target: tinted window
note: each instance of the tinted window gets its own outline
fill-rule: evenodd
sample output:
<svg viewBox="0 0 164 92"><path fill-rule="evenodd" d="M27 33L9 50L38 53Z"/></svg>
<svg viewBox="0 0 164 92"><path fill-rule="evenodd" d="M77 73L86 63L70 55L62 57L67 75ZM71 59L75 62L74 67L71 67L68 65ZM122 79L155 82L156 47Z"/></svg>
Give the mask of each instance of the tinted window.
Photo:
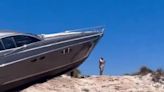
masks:
<svg viewBox="0 0 164 92"><path fill-rule="evenodd" d="M7 38L3 38L2 41L5 47L5 49L15 48L15 45L13 40L12 37L5 37Z"/></svg>
<svg viewBox="0 0 164 92"><path fill-rule="evenodd" d="M33 37L20 35L18 36L14 36L14 39L16 43L17 47L24 46L22 45L29 44L34 42L41 41L38 39Z"/></svg>
<svg viewBox="0 0 164 92"><path fill-rule="evenodd" d="M0 50L4 50L4 48L1 42L0 43Z"/></svg>

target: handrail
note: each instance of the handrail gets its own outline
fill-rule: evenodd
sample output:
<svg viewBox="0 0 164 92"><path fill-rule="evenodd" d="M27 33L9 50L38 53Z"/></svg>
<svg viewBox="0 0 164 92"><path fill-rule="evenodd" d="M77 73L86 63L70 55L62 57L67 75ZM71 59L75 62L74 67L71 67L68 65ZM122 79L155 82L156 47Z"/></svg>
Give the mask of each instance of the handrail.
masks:
<svg viewBox="0 0 164 92"><path fill-rule="evenodd" d="M67 30L64 32L58 33L48 34L44 34L38 35L43 38L49 38L57 36L55 37L59 36L62 36L70 34L74 34L73 35L81 33L81 34L90 33L96 32L103 33L104 33L104 27L102 26L98 26L100 27L85 28L72 30Z"/></svg>
<svg viewBox="0 0 164 92"><path fill-rule="evenodd" d="M104 32L105 27L103 26L96 26L98 27L93 27L83 28L79 29L67 30L64 32L79 32L84 31L84 33L87 32L92 31L90 32L95 32L93 31L98 32Z"/></svg>

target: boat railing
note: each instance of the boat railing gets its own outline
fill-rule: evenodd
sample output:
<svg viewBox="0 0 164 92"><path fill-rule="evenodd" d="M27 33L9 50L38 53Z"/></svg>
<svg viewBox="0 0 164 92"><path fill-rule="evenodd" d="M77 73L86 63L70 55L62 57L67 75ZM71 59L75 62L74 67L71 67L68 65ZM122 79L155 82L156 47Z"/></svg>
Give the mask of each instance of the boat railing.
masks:
<svg viewBox="0 0 164 92"><path fill-rule="evenodd" d="M69 34L69 38L71 35L76 35L81 36L86 34L87 32L89 36L89 34L98 33L103 34L104 30L104 27L100 26L102 27L98 26L100 27L85 28L72 30L66 30L65 32L50 34L41 34L40 36L43 38L47 38L51 37L49 38L54 37L58 37L65 36Z"/></svg>
<svg viewBox="0 0 164 92"><path fill-rule="evenodd" d="M96 26L98 27L94 27L84 28L72 30L67 30L64 32L78 32L85 33L88 32L86 33L93 32L99 32L103 33L104 31L104 26Z"/></svg>

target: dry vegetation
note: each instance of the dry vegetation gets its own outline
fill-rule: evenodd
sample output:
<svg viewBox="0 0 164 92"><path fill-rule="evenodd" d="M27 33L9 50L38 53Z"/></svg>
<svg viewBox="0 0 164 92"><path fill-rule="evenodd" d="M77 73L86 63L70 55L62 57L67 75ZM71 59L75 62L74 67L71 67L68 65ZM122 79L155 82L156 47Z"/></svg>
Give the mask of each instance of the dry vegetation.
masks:
<svg viewBox="0 0 164 92"><path fill-rule="evenodd" d="M139 72L131 74L132 75L139 75L144 76L148 74L151 74L152 78L152 81L157 82L159 82L164 81L164 70L161 68L160 68L156 70L155 71L145 66L144 66L140 68Z"/></svg>

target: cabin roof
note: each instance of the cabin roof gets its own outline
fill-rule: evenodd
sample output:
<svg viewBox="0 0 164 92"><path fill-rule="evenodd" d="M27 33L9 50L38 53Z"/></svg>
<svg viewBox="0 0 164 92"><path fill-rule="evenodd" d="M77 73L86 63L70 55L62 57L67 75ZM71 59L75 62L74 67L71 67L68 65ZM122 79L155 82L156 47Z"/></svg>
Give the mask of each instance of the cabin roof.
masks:
<svg viewBox="0 0 164 92"><path fill-rule="evenodd" d="M8 36L17 34L21 34L20 33L12 31L0 31L0 37Z"/></svg>
<svg viewBox="0 0 164 92"><path fill-rule="evenodd" d="M6 31L0 30L0 38L7 37L8 36L21 35L31 35L33 34L28 34L19 32L11 31Z"/></svg>

